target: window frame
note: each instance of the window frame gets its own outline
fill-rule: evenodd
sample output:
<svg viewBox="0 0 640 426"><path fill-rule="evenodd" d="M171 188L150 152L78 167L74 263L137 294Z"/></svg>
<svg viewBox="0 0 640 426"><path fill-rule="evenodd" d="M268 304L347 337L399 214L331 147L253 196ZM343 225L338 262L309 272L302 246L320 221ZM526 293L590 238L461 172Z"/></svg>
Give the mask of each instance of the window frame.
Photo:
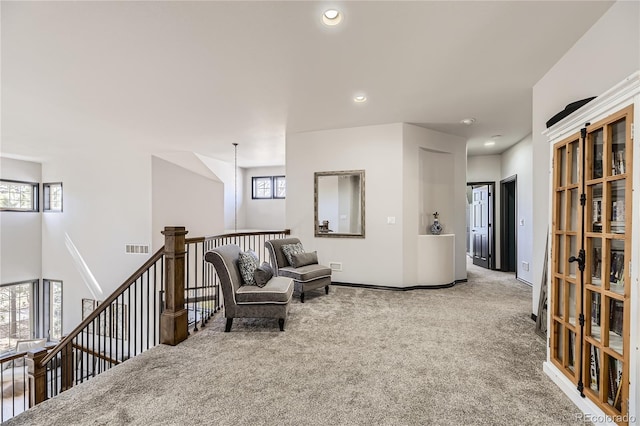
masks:
<svg viewBox="0 0 640 426"><path fill-rule="evenodd" d="M252 176L252 199L255 200L286 199L286 175L276 175L274 176ZM269 196L256 196L256 182L259 180L268 180L270 183L270 192ZM285 196L281 197L277 196L276 189L277 182L282 179L285 183Z"/></svg>
<svg viewBox="0 0 640 426"><path fill-rule="evenodd" d="M272 194L274 199L285 199L286 197L286 177L287 176L283 175L272 176ZM285 195L281 197L277 195L277 183L279 180L283 180L285 184Z"/></svg>
<svg viewBox="0 0 640 426"><path fill-rule="evenodd" d="M32 204L32 208L28 209L22 208L18 208L4 207L0 206L0 211L13 212L26 212L28 213L39 212L39 182L34 182L24 181L0 178L0 183L21 184L31 185L33 193L32 197L33 201Z"/></svg>
<svg viewBox="0 0 640 426"><path fill-rule="evenodd" d="M61 340L63 335L62 331L63 327L64 309L64 286L62 280L47 279L43 279L43 286L42 294L43 298L40 310L42 311L41 323L42 331L42 336L47 338L48 341ZM53 308L54 299L53 296L54 284L59 284L60 290L60 336L56 336L52 335L54 309Z"/></svg>
<svg viewBox="0 0 640 426"><path fill-rule="evenodd" d="M47 183L43 183L43 212L47 212L62 213L63 211L63 182L49 182ZM52 209L50 201L50 194L51 186L58 186L59 184L60 190L60 209Z"/></svg>
<svg viewBox="0 0 640 426"><path fill-rule="evenodd" d="M272 176L252 176L252 199L256 200L271 199L273 198L273 181ZM268 197L266 196L257 196L256 193L256 184L258 180L265 180L265 179L269 181L270 183L270 193Z"/></svg>
<svg viewBox="0 0 640 426"><path fill-rule="evenodd" d="M30 284L28 297L29 305L28 309L29 313L28 322L28 336L20 335L13 338L9 336L8 339L9 347L6 349L0 349L0 353L12 352L15 348L15 344L18 340L33 339L39 334L38 330L40 321L39 297L40 283L40 279L33 279L31 280L27 280L3 284L0 285L0 289Z"/></svg>

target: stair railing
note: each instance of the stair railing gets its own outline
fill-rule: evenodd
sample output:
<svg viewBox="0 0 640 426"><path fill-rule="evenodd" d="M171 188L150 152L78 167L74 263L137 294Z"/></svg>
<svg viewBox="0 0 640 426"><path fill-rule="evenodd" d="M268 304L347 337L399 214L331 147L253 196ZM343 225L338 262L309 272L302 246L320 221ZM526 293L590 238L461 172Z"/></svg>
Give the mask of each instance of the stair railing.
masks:
<svg viewBox="0 0 640 426"><path fill-rule="evenodd" d="M33 406L99 374L161 343L176 345L188 337L189 330L196 332L203 327L214 314L222 308L219 280L211 264L203 260L207 251L226 244L236 244L243 250L253 249L263 261L268 261L269 255L263 243L270 239L284 238L290 234L290 230L231 233L207 237L185 238L187 231L182 227L165 227L165 245L156 252L120 286L94 309L87 317L52 350L38 349L27 352L26 358L29 374L29 407Z"/></svg>

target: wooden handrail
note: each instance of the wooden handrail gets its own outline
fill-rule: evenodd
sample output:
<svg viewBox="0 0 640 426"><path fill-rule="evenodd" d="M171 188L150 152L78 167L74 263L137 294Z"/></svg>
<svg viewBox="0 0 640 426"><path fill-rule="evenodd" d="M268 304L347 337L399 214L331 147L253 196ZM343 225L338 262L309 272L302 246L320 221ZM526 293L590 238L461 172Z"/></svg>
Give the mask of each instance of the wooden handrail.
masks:
<svg viewBox="0 0 640 426"><path fill-rule="evenodd" d="M240 232L236 232L211 236L204 237L204 239L209 240L217 238L240 237L247 236L251 236L273 234L279 234L290 235L291 233L290 229L283 230L274 230L262 231Z"/></svg>
<svg viewBox="0 0 640 426"><path fill-rule="evenodd" d="M4 364L6 363L22 357L26 357L27 351L23 351L21 352L7 354L0 356L0 364ZM43 347L44 349L49 350L53 349L57 345L49 345Z"/></svg>
<svg viewBox="0 0 640 426"><path fill-rule="evenodd" d="M42 364L43 365L50 361L56 355L81 332L101 314L127 289L145 272L155 263L162 258L164 251L164 245L156 252L121 285L109 296L93 311L70 333L43 359Z"/></svg>
<svg viewBox="0 0 640 426"><path fill-rule="evenodd" d="M195 237L191 238L186 238L185 240L185 244L194 244L204 242L206 238L204 237Z"/></svg>

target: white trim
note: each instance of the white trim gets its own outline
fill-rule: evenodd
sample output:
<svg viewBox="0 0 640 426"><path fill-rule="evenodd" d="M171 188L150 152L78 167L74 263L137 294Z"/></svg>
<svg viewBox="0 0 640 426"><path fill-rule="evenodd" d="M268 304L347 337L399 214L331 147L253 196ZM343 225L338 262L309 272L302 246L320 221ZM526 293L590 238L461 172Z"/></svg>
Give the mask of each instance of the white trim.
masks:
<svg viewBox="0 0 640 426"><path fill-rule="evenodd" d="M563 119L546 130L541 133L550 140L556 141L563 137L577 132L588 122L594 123L605 116L630 104L633 103L633 97L640 89L640 71L637 71L630 76L573 113Z"/></svg>
<svg viewBox="0 0 640 426"><path fill-rule="evenodd" d="M638 383L640 379L640 293L640 233L637 228L640 223L636 221L636 228L632 224L631 241L632 252L631 255L631 269L630 274L632 294L630 300L630 312L629 369L629 413L637 417L640 416L640 387ZM635 186L640 181L640 146L635 142L639 139L637 130L633 142L633 167L631 179ZM635 128L640 122L640 90L638 90L635 97L634 116ZM633 187L632 194L632 205L634 210L640 206L640 191ZM638 217L638 211L632 211L633 217Z"/></svg>
<svg viewBox="0 0 640 426"><path fill-rule="evenodd" d="M543 370L550 378L569 398L583 413L576 413L577 417L571 420L584 421L585 424L616 426L616 422L606 421L612 418L607 415L594 403L590 399L581 397L574 384L552 363L547 361L543 363ZM583 416L582 418L577 416Z"/></svg>

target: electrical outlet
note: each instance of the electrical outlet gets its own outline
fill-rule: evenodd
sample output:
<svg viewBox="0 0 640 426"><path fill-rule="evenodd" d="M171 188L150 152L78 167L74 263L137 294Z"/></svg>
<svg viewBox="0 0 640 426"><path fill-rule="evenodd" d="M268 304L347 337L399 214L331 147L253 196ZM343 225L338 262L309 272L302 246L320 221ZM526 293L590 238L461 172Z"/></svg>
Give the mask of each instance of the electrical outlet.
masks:
<svg viewBox="0 0 640 426"><path fill-rule="evenodd" d="M329 262L329 266L332 271L342 271L342 263L340 262Z"/></svg>
<svg viewBox="0 0 640 426"><path fill-rule="evenodd" d="M396 222L396 217L394 216L392 217L387 217L387 224L395 224Z"/></svg>
<svg viewBox="0 0 640 426"><path fill-rule="evenodd" d="M529 271L529 263L524 261L522 263L522 269L525 271Z"/></svg>

